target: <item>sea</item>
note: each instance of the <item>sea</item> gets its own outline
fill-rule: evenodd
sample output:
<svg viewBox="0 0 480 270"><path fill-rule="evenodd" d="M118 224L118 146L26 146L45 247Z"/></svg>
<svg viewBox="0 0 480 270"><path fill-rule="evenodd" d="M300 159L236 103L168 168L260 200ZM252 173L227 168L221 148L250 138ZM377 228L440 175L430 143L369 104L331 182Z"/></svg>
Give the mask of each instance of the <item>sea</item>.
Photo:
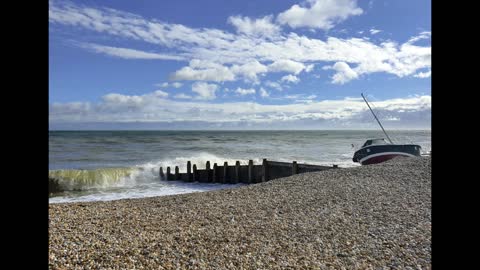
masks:
<svg viewBox="0 0 480 270"><path fill-rule="evenodd" d="M196 165L200 169L204 168L207 161L221 165L226 161L233 165L237 160L246 165L250 159L256 164L260 164L264 158L269 160L324 165L337 165L342 168L360 165L352 161L353 154L368 138L381 138L385 137L381 130L352 130L264 131L49 131L49 178L56 178L63 191L49 196L49 203L57 203L94 201L104 201L122 199L139 198L205 191L237 187L245 184L191 183L159 180L159 168L179 166L180 172L186 172L187 160ZM388 132L394 143L412 143L420 145L423 153L431 152L431 130L393 130Z"/></svg>

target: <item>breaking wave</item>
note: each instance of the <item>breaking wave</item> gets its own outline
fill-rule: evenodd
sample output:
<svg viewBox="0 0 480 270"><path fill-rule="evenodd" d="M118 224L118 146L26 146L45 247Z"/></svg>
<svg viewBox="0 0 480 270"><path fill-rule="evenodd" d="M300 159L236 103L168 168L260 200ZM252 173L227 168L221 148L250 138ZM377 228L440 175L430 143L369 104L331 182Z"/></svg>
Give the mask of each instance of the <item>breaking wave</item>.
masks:
<svg viewBox="0 0 480 270"><path fill-rule="evenodd" d="M186 165L189 160L192 165L196 164L198 169L204 169L208 160L212 164L217 163L220 167L225 161L232 165L238 160L243 165L248 164L248 160L225 158L208 153L199 153L201 154L187 157L179 157L167 160L154 161L126 168L101 168L89 170L65 169L67 170L49 170L49 193L56 193L66 191L78 191L94 189L106 189L118 187L132 187L141 184L160 181L159 174L159 168L163 167L165 171L167 166L171 166L172 172L175 166L179 167L180 172L186 172ZM262 159L255 159L253 163L260 164Z"/></svg>
<svg viewBox="0 0 480 270"><path fill-rule="evenodd" d="M51 192L69 191L82 190L94 188L103 188L118 185L124 185L126 180L133 174L134 170L133 168L99 168L101 169L87 170L49 170L49 185Z"/></svg>

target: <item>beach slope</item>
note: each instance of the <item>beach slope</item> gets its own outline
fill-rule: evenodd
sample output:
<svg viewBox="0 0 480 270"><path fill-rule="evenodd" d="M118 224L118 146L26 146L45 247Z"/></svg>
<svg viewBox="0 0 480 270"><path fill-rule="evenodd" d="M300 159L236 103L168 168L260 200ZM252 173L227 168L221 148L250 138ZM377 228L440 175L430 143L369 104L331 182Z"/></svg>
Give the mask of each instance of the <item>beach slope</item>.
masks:
<svg viewBox="0 0 480 270"><path fill-rule="evenodd" d="M397 269L431 269L431 157L414 158L397 158L381 164L302 174L258 184L231 189L142 199L49 205L49 265L51 269L283 269L375 269L383 267Z"/></svg>

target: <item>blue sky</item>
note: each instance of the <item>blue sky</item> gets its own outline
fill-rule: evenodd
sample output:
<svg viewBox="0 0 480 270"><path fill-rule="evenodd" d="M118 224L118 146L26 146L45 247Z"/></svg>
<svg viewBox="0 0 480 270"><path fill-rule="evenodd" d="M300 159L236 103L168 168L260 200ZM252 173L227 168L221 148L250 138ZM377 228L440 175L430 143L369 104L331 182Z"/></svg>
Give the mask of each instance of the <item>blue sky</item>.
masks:
<svg viewBox="0 0 480 270"><path fill-rule="evenodd" d="M259 129L378 128L360 95L366 93L387 128L431 128L431 1L416 0L400 1L311 0L297 1L255 0L226 2L218 0L196 1L49 1L49 75L50 129Z"/></svg>

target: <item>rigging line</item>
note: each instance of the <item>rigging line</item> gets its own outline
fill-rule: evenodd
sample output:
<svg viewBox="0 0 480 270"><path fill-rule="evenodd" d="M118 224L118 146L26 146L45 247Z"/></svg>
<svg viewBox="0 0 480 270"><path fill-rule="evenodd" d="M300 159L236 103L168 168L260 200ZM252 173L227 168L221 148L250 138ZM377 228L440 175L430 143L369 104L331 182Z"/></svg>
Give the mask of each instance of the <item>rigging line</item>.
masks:
<svg viewBox="0 0 480 270"><path fill-rule="evenodd" d="M375 113L376 113L378 117L379 115L379 118L382 118L383 114L381 111L379 111L373 103L370 103L370 105L375 109Z"/></svg>
<svg viewBox="0 0 480 270"><path fill-rule="evenodd" d="M370 106L367 100L363 94L362 92L362 97L366 103L368 107L372 113L375 118L376 122L377 121L381 128L384 133L389 141L390 141L391 144L393 144L392 140L390 138L383 127L383 126L379 120Z"/></svg>
<svg viewBox="0 0 480 270"><path fill-rule="evenodd" d="M383 112L378 109L374 104L375 103L368 103L372 106L370 107L374 107L372 109L379 119L384 117L384 116ZM389 139L392 143L393 139L392 141L390 137ZM368 97L368 94L367 95Z"/></svg>
<svg viewBox="0 0 480 270"><path fill-rule="evenodd" d="M371 124L372 128L373 126L377 126L373 121ZM379 112L377 111L373 112L373 110L371 107L370 109L373 113L374 114ZM376 107L372 104L374 103L370 104L371 106L375 108ZM364 95L367 97L368 95L368 99L369 97L370 99L369 94Z"/></svg>

